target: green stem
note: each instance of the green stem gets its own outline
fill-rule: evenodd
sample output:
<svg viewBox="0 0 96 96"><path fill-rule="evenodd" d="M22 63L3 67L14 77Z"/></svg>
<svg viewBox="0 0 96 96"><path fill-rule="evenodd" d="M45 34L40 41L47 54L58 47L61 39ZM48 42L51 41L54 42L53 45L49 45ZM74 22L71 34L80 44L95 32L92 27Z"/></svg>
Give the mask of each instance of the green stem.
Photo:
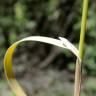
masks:
<svg viewBox="0 0 96 96"><path fill-rule="evenodd" d="M84 42L85 36L86 26L87 20L88 6L89 0L83 0L83 8L82 17L81 30L80 35L79 48L79 55L81 59L82 62L84 55ZM74 92L74 96L80 96L81 87L81 83L82 71L81 73L82 69L82 65L80 62L79 63L77 59L76 64L75 77L75 83Z"/></svg>
<svg viewBox="0 0 96 96"><path fill-rule="evenodd" d="M81 32L80 37L79 50L79 54L82 60L83 58L83 54L84 50L83 52L84 48L84 43L85 35L86 27L87 19L88 9L88 5L89 1L88 3L89 0L84 0L83 7L82 20L81 26L81 30L80 34Z"/></svg>

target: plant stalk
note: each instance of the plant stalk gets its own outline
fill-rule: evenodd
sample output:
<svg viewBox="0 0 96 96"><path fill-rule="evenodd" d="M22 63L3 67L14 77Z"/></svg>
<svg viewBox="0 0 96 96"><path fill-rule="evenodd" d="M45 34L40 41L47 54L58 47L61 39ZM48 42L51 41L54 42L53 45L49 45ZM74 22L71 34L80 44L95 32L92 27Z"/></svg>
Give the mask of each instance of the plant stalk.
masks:
<svg viewBox="0 0 96 96"><path fill-rule="evenodd" d="M84 55L84 43L86 28L87 18L88 10L88 6L89 0L83 0L83 9L82 16L81 29L80 35L79 48L79 55L81 59L81 64L78 60L77 58L76 63L75 76L75 81L74 92L74 96L80 96L81 88L81 84L82 70L82 62Z"/></svg>

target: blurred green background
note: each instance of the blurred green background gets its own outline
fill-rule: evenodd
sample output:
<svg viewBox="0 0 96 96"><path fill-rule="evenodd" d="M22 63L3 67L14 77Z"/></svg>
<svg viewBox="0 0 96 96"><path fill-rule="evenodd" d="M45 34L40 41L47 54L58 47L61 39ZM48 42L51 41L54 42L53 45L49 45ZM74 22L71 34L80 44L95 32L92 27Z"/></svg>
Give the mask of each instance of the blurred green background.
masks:
<svg viewBox="0 0 96 96"><path fill-rule="evenodd" d="M78 47L80 31L81 20L82 12L82 6L83 0L0 0L0 96L15 96L13 92L10 89L6 81L6 80L3 67L3 61L4 55L8 47L16 41L28 36L45 36L49 37L58 38L59 36L67 38L71 42ZM28 96L61 96L73 96L74 80L75 65L75 61L76 57L68 51L59 49L56 47L41 43L33 42L26 42L28 43L23 43L17 48L15 53L14 54L14 61L13 59L14 66L14 70L17 78L22 86L23 86L25 91L27 92ZM82 93L81 96L96 96L96 1L94 0L89 0L89 7L88 18L86 34L85 47L85 55L83 63L82 89Z"/></svg>

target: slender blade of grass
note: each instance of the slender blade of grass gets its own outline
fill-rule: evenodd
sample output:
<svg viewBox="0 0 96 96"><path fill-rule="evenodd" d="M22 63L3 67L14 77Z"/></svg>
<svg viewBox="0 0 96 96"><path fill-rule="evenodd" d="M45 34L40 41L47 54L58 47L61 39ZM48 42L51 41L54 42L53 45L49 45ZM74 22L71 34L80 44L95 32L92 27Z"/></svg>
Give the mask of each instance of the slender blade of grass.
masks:
<svg viewBox="0 0 96 96"><path fill-rule="evenodd" d="M84 42L85 36L86 26L87 20L88 6L89 0L83 0L83 9L82 16L81 29L80 36L79 49L79 55L81 59L82 60L83 60L84 54ZM74 92L74 96L80 96L81 87L81 83L82 71L82 61L81 63L77 61L79 60L77 58L76 63L75 76L75 81Z"/></svg>

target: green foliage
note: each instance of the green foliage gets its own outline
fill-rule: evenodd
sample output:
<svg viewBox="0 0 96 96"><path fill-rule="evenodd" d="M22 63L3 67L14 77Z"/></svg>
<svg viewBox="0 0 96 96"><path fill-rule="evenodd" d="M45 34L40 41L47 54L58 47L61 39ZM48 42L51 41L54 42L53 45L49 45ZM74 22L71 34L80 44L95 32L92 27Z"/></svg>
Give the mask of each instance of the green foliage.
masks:
<svg viewBox="0 0 96 96"><path fill-rule="evenodd" d="M25 5L19 2L17 2L14 6L15 20L16 18L17 22L24 22L26 18L25 17L26 11L26 7L24 6Z"/></svg>
<svg viewBox="0 0 96 96"><path fill-rule="evenodd" d="M14 92L13 93L12 91L11 96L16 96Z"/></svg>

